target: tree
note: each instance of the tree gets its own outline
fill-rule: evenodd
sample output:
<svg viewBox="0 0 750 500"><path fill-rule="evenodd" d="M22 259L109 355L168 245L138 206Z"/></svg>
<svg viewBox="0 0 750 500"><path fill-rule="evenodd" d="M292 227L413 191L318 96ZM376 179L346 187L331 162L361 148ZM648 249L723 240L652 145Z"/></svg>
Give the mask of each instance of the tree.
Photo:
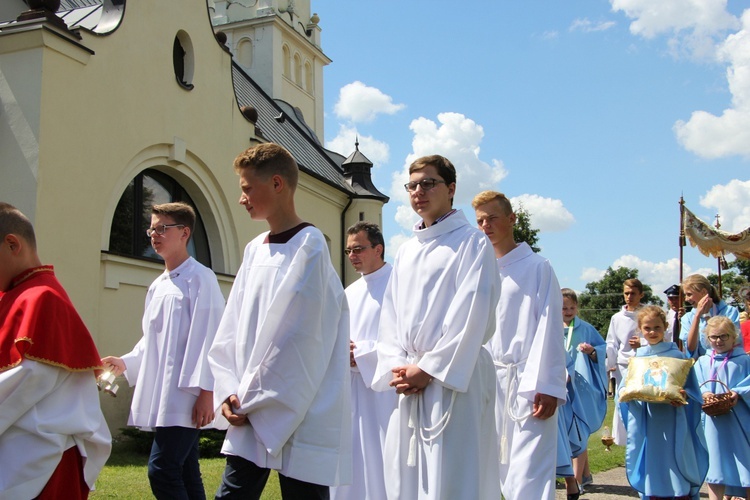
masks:
<svg viewBox="0 0 750 500"><path fill-rule="evenodd" d="M745 259L738 258L732 262L729 266L731 268L737 269L739 275L743 277L750 282L750 259Z"/></svg>
<svg viewBox="0 0 750 500"><path fill-rule="evenodd" d="M741 310L744 310L744 301L739 294L740 289L750 286L750 283L746 277L738 274L733 271L722 272L721 281L722 285L721 298L730 305L737 307ZM718 280L718 274L711 274L706 277L715 288L719 293Z"/></svg>
<svg viewBox="0 0 750 500"><path fill-rule="evenodd" d="M516 218L516 222L513 228L513 233L514 241L518 243L525 242L530 246L533 252L538 253L541 249L537 246L539 229L535 229L531 227L531 215L523 206L520 202L516 211L515 209Z"/></svg>
<svg viewBox="0 0 750 500"><path fill-rule="evenodd" d="M626 280L638 277L638 270L625 267L620 267L616 269L609 267L602 278L598 281L589 282L586 286L586 290L579 295L579 317L590 323L605 337L607 332L611 317L621 309L624 304L623 294L623 284ZM641 301L642 304L653 304L663 306L663 301L653 294L651 287L644 283L644 296Z"/></svg>

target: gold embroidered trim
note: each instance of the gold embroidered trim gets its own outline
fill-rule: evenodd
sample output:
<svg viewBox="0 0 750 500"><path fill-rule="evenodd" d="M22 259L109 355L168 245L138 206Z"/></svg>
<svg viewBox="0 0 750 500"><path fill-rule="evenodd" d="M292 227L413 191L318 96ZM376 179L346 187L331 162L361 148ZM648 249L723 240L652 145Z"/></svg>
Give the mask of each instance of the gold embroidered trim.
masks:
<svg viewBox="0 0 750 500"><path fill-rule="evenodd" d="M12 280L11 287L15 287L27 280L33 276L41 272L54 272L54 267L50 265L42 266L30 269L26 271Z"/></svg>

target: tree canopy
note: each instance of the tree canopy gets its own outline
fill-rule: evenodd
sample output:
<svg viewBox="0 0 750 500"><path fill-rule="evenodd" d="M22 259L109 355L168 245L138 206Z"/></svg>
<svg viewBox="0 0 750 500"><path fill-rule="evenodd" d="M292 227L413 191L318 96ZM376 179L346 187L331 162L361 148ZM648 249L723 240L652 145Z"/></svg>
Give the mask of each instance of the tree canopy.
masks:
<svg viewBox="0 0 750 500"><path fill-rule="evenodd" d="M625 267L620 267L616 269L609 267L601 279L587 284L585 291L579 294L579 317L590 323L605 337L608 329L611 317L621 309L624 304L623 291L623 284L627 279L638 278L638 270ZM644 294L641 304L652 304L662 306L663 302L659 297L655 296L650 286L643 282Z"/></svg>
<svg viewBox="0 0 750 500"><path fill-rule="evenodd" d="M535 229L531 227L531 214L523 206L520 202L515 212L516 216L516 222L513 228L513 233L514 241L518 243L525 242L530 246L533 252L538 253L541 249L537 246L539 229Z"/></svg>

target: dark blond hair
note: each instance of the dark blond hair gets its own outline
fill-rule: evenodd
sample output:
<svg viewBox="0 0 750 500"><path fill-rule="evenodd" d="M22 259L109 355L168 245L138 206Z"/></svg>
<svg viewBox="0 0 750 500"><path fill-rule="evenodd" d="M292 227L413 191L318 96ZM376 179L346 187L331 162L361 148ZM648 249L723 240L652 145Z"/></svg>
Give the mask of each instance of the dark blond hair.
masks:
<svg viewBox="0 0 750 500"><path fill-rule="evenodd" d="M569 288L562 288L561 290L562 296L563 298L567 298L571 300L575 303L578 304L578 300L577 295L574 290L573 290Z"/></svg>
<svg viewBox="0 0 750 500"><path fill-rule="evenodd" d="M637 289L642 295L644 292L644 290L642 282L638 279L636 278L630 278L632 279L628 279L623 282L623 290L625 286L626 287L634 288Z"/></svg>
<svg viewBox="0 0 750 500"><path fill-rule="evenodd" d="M34 229L30 220L19 210L15 207L5 202L0 202L0 240L4 239L9 234L13 234L21 238L28 243L31 248L36 250L36 241Z"/></svg>
<svg viewBox="0 0 750 500"><path fill-rule="evenodd" d="M656 318L660 320L665 325L665 330L668 325L665 311L661 307L653 305L649 305L640 309L637 316L637 324L639 329L640 329L642 322L649 318Z"/></svg>
<svg viewBox="0 0 750 500"><path fill-rule="evenodd" d="M195 210L189 204L182 202L169 202L171 203L157 204L152 207L151 213L157 215L162 215L167 216L173 219L175 223L185 226L190 230L189 235L191 238L193 233L196 217Z"/></svg>
<svg viewBox="0 0 750 500"><path fill-rule="evenodd" d="M239 174L246 169L252 169L255 174L265 179L267 179L274 175L279 175L285 180L292 190L296 189L299 175L299 168L291 153L281 146L273 143L265 143L249 148L239 155L238 155L233 164L235 171Z"/></svg>
<svg viewBox="0 0 750 500"><path fill-rule="evenodd" d="M693 292L698 291L706 291L714 303L718 303L721 299L714 287L705 276L698 274L693 274L684 279L682 283L683 292L689 290Z"/></svg>

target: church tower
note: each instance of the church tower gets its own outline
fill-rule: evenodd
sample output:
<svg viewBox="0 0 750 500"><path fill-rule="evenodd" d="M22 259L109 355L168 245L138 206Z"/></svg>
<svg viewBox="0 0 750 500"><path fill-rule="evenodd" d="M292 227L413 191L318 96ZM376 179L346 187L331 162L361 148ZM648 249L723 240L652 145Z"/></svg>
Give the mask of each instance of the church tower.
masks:
<svg viewBox="0 0 750 500"><path fill-rule="evenodd" d="M308 127L314 131L320 143L324 141L324 119L323 68L332 61L322 51L318 14L310 12L310 0L207 0L215 31L227 34L226 45L241 68L272 98L283 101L300 111Z"/></svg>

